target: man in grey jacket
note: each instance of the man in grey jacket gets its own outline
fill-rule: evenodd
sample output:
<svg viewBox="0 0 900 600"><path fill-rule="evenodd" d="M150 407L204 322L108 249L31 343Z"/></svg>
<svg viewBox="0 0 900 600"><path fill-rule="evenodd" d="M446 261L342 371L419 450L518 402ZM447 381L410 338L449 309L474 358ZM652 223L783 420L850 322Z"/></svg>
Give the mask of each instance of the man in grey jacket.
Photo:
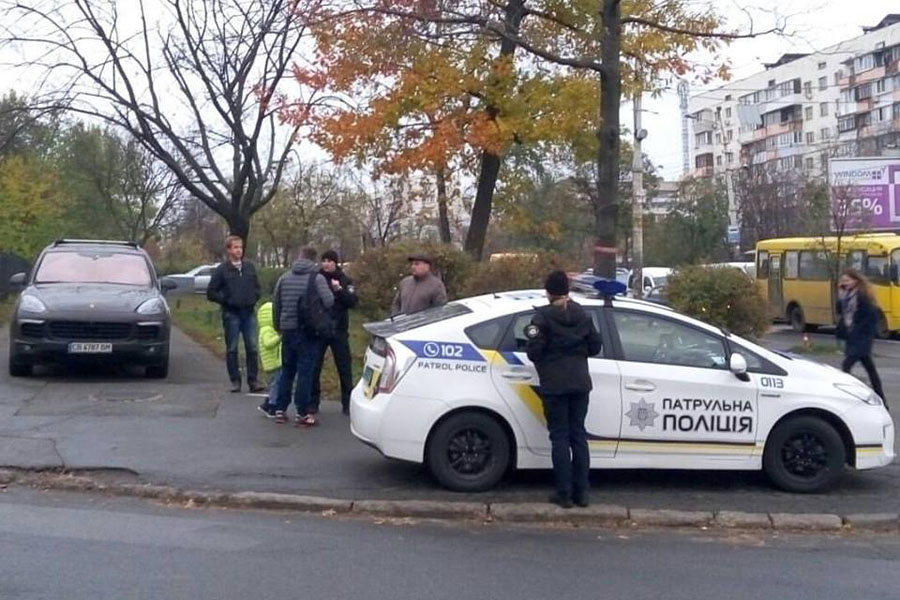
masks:
<svg viewBox="0 0 900 600"><path fill-rule="evenodd" d="M300 300L306 296L310 282L315 286L313 293L317 294L326 308L330 309L334 302L334 296L324 276L319 273L320 268L317 262L318 254L316 248L305 248L290 270L278 280L273 296L273 318L275 329L282 335L282 368L275 417L277 423L287 423L286 410L290 402L290 395L296 376L297 382L294 399L297 411L296 422L298 426L313 426L317 424L316 416L309 413L314 372L322 341L310 334L299 311Z"/></svg>
<svg viewBox="0 0 900 600"><path fill-rule="evenodd" d="M399 287L392 304L391 315L406 314L420 311L433 306L439 306L447 303L447 294L443 282L431 271L432 261L429 255L422 254L409 255L410 270L411 274L401 280Z"/></svg>

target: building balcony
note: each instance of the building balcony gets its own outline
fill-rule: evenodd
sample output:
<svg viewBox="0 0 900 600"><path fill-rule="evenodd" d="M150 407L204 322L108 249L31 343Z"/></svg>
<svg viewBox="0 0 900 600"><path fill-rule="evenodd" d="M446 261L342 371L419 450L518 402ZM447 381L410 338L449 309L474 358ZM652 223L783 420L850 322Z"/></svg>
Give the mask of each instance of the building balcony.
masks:
<svg viewBox="0 0 900 600"><path fill-rule="evenodd" d="M692 177L699 178L708 178L713 176L714 172L714 166L704 166L702 167L698 167L692 170L690 174Z"/></svg>

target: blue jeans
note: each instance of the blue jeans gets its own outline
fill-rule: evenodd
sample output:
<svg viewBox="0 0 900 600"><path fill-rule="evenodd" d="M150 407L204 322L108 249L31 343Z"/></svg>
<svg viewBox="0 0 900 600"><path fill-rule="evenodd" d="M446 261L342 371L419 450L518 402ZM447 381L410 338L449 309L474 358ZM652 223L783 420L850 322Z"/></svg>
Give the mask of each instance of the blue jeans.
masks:
<svg viewBox="0 0 900 600"><path fill-rule="evenodd" d="M590 457L586 431L584 423L588 409L589 392L562 394L542 394L544 412L547 422L551 444L551 454L556 493L565 498L583 497L588 488Z"/></svg>
<svg viewBox="0 0 900 600"><path fill-rule="evenodd" d="M285 411L290 403L290 396L296 376L297 381L294 396L294 401L298 415L306 415L310 409L313 380L315 369L321 343L317 340L309 337L302 330L287 330L282 333L282 366L276 410Z"/></svg>
<svg viewBox="0 0 900 600"><path fill-rule="evenodd" d="M230 381L234 383L240 383L242 378L239 366L238 347L240 336L243 336L247 362L247 382L252 387L257 383L259 358L258 353L258 343L257 320L252 307L247 309L235 310L225 309L222 313L222 317L226 346L226 363Z"/></svg>
<svg viewBox="0 0 900 600"><path fill-rule="evenodd" d="M280 388L281 368L278 368L271 371L267 372L267 377L269 384L266 404L271 407L276 407Z"/></svg>

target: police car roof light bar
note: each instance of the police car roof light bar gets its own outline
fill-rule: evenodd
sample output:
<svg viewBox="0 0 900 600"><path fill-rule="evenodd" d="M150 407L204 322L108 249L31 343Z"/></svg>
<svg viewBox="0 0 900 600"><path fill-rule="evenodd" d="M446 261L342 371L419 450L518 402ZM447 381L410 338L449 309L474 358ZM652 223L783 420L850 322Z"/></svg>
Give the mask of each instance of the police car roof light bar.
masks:
<svg viewBox="0 0 900 600"><path fill-rule="evenodd" d="M611 279L598 278L597 280L593 282L593 287L598 291L600 296L604 299L607 305L611 304L612 297L618 295L625 295L627 287L621 282Z"/></svg>

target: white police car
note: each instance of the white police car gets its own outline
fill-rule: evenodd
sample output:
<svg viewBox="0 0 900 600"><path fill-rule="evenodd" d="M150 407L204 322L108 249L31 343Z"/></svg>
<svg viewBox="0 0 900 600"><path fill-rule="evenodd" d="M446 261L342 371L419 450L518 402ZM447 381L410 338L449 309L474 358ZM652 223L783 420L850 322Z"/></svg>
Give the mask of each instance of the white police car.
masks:
<svg viewBox="0 0 900 600"><path fill-rule="evenodd" d="M606 299L576 298L592 315L603 340L602 354L589 360L593 386L587 420L592 468L649 468L763 470L778 487L795 492L817 492L834 482L847 464L861 470L887 465L894 459L894 425L880 398L859 380L830 367L769 351L739 337L657 305L619 297ZM538 377L525 352L525 328L530 322L536 305L547 303L542 290L492 294L466 299L417 313L366 325L372 337L361 382L353 390L351 416L353 434L386 456L426 464L440 483L456 491L480 491L495 485L509 469L551 468L550 446L538 390Z"/></svg>

